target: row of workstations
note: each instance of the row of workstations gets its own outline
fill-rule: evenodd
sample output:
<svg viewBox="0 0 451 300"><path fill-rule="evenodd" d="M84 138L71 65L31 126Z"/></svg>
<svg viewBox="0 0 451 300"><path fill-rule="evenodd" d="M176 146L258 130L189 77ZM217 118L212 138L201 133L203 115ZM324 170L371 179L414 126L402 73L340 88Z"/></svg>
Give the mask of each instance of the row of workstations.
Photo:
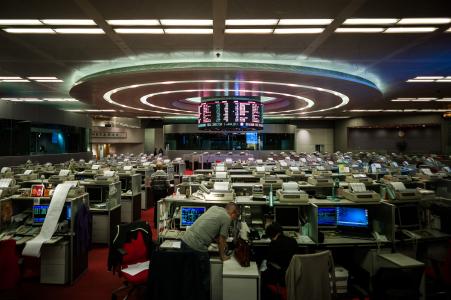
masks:
<svg viewBox="0 0 451 300"><path fill-rule="evenodd" d="M104 166L85 166L85 170L58 169L67 165L55 166L56 175L52 175L48 178L44 178L41 166L28 164L22 168L4 168L0 180L0 240L14 239L20 251L26 246L27 242L41 234L58 184L68 181L74 185L65 196L64 202L57 225L52 237L42 245L40 253L40 283L64 284L73 282L87 269L88 247L90 242L98 244L109 244L111 240L111 232L117 224L131 222L140 218L141 202L141 191L143 183L141 171L148 177L151 173L151 167L142 166L114 171ZM92 230L89 239L81 230L89 228L88 219L79 215L79 211L89 212L92 216ZM12 169L19 170L20 174L14 174Z"/></svg>

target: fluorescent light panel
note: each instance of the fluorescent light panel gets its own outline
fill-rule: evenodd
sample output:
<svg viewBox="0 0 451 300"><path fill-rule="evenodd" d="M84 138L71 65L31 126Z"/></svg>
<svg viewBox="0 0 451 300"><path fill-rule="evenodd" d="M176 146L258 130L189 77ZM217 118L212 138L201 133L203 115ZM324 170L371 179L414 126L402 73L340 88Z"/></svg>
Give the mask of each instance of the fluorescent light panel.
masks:
<svg viewBox="0 0 451 300"><path fill-rule="evenodd" d="M276 24L281 25L329 25L331 22L332 24L333 19L280 19L278 23Z"/></svg>
<svg viewBox="0 0 451 300"><path fill-rule="evenodd" d="M272 26L277 24L278 23L278 19L227 19L225 23L228 26L263 26L267 25Z"/></svg>
<svg viewBox="0 0 451 300"><path fill-rule="evenodd" d="M119 20L107 20L108 25L119 26L159 26L160 24L159 20L153 19L123 19Z"/></svg>
<svg viewBox="0 0 451 300"><path fill-rule="evenodd" d="M409 79L405 82L433 82L436 81L432 79L426 80L428 79Z"/></svg>
<svg viewBox="0 0 451 300"><path fill-rule="evenodd" d="M4 28L3 30L6 32L16 34L53 34L55 33L53 29L47 28Z"/></svg>
<svg viewBox="0 0 451 300"><path fill-rule="evenodd" d="M78 25L85 26L96 25L96 23L91 19L43 19L42 22L43 23L47 25Z"/></svg>
<svg viewBox="0 0 451 300"><path fill-rule="evenodd" d="M64 82L63 80L59 79L38 79L34 81L39 82L45 82L52 83L52 82L56 83L60 82Z"/></svg>
<svg viewBox="0 0 451 300"><path fill-rule="evenodd" d="M276 28L274 31L275 34L311 34L322 33L324 30L324 28Z"/></svg>
<svg viewBox="0 0 451 300"><path fill-rule="evenodd" d="M435 27L390 27L385 30L384 33L419 33L432 32L438 29Z"/></svg>
<svg viewBox="0 0 451 300"><path fill-rule="evenodd" d="M25 79L7 79L3 80L0 81L4 82L30 82L29 80Z"/></svg>
<svg viewBox="0 0 451 300"><path fill-rule="evenodd" d="M394 24L400 19L392 18L351 18L346 20L345 19L344 25L385 25Z"/></svg>
<svg viewBox="0 0 451 300"><path fill-rule="evenodd" d="M34 76L32 77L27 77L28 79L35 80L55 80L59 78L52 76Z"/></svg>
<svg viewBox="0 0 451 300"><path fill-rule="evenodd" d="M445 77L441 76L418 76L413 79L442 79Z"/></svg>
<svg viewBox="0 0 451 300"><path fill-rule="evenodd" d="M35 19L0 19L0 25L43 25L39 20Z"/></svg>
<svg viewBox="0 0 451 300"><path fill-rule="evenodd" d="M159 28L116 28L113 30L117 33L122 34L164 34L164 33L163 29Z"/></svg>
<svg viewBox="0 0 451 300"><path fill-rule="evenodd" d="M349 28L343 27L335 29L335 32L340 33L379 33L384 31L386 29L384 28L379 28L381 27L373 28L353 28L347 27Z"/></svg>
<svg viewBox="0 0 451 300"><path fill-rule="evenodd" d="M273 33L273 29L269 28L241 28L237 29L233 28L235 29L225 29L225 33L228 34L269 34Z"/></svg>
<svg viewBox="0 0 451 300"><path fill-rule="evenodd" d="M100 28L57 28L56 27L55 32L62 34L104 34L105 32Z"/></svg>
<svg viewBox="0 0 451 300"><path fill-rule="evenodd" d="M411 25L422 24L446 24L451 23L451 18L403 18L396 24L407 24Z"/></svg>
<svg viewBox="0 0 451 300"><path fill-rule="evenodd" d="M0 76L0 80L11 80L18 79L22 79L21 77L15 76Z"/></svg>
<svg viewBox="0 0 451 300"><path fill-rule="evenodd" d="M167 34L213 34L213 29L201 28L168 28L163 31Z"/></svg>
<svg viewBox="0 0 451 300"><path fill-rule="evenodd" d="M437 80L435 81L437 82L451 82L451 79L439 79Z"/></svg>
<svg viewBox="0 0 451 300"><path fill-rule="evenodd" d="M213 24L213 20L209 19L161 19L160 22L163 26L212 26Z"/></svg>

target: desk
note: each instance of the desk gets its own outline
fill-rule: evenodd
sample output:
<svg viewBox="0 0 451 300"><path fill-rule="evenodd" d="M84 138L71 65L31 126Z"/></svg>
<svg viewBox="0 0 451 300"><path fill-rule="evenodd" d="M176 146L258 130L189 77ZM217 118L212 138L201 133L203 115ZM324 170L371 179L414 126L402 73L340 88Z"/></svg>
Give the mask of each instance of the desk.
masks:
<svg viewBox="0 0 451 300"><path fill-rule="evenodd" d="M260 275L257 267L256 262L251 262L250 267L241 267L233 256L228 260L223 263L223 300L234 300L238 299L255 300L260 299Z"/></svg>

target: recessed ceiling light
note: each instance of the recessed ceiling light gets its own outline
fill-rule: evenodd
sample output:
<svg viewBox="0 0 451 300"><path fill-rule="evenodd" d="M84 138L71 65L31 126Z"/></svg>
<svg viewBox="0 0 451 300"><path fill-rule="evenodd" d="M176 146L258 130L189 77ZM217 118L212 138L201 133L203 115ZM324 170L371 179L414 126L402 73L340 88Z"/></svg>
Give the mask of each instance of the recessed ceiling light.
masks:
<svg viewBox="0 0 451 300"><path fill-rule="evenodd" d="M23 79L21 77L15 76L0 76L0 80L12 80L17 79L15 80L19 79Z"/></svg>
<svg viewBox="0 0 451 300"><path fill-rule="evenodd" d="M383 32L384 30L384 28L350 28L343 27L335 29L335 32L340 33L376 33Z"/></svg>
<svg viewBox="0 0 451 300"><path fill-rule="evenodd" d="M418 76L413 79L442 79L445 77L441 76Z"/></svg>
<svg viewBox="0 0 451 300"><path fill-rule="evenodd" d="M161 19L160 22L163 26L212 26L213 24L213 20L207 19Z"/></svg>
<svg viewBox="0 0 451 300"><path fill-rule="evenodd" d="M231 26L263 26L268 25L273 26L271 25L276 25L278 21L278 19L227 19L225 23L226 25Z"/></svg>
<svg viewBox="0 0 451 300"><path fill-rule="evenodd" d="M213 29L201 28L168 28L163 31L167 34L213 34Z"/></svg>
<svg viewBox="0 0 451 300"><path fill-rule="evenodd" d="M392 24L396 23L399 19L393 18L352 18L345 20L344 25L381 25Z"/></svg>
<svg viewBox="0 0 451 300"><path fill-rule="evenodd" d="M63 80L59 79L38 79L34 81L39 82L49 82L47 83L56 82L54 83L59 82L64 82Z"/></svg>
<svg viewBox="0 0 451 300"><path fill-rule="evenodd" d="M80 25L85 26L96 25L96 23L91 19L43 19L42 22L43 23L47 25Z"/></svg>
<svg viewBox="0 0 451 300"><path fill-rule="evenodd" d="M164 34L164 33L163 29L159 28L116 28L113 30L117 33L122 34Z"/></svg>
<svg viewBox="0 0 451 300"><path fill-rule="evenodd" d="M53 34L55 33L53 29L47 28L4 28L3 30L6 32L10 33L19 34Z"/></svg>
<svg viewBox="0 0 451 300"><path fill-rule="evenodd" d="M311 34L322 33L324 30L324 28L276 28L274 31L275 34Z"/></svg>
<svg viewBox="0 0 451 300"><path fill-rule="evenodd" d="M409 79L405 82L433 82L436 80L430 79Z"/></svg>
<svg viewBox="0 0 451 300"><path fill-rule="evenodd" d="M158 20L154 19L123 19L119 20L107 20L108 25L121 26L159 26L160 24Z"/></svg>
<svg viewBox="0 0 451 300"><path fill-rule="evenodd" d="M403 18L396 24L411 24L409 25L418 24L446 24L451 23L451 18Z"/></svg>
<svg viewBox="0 0 451 300"><path fill-rule="evenodd" d="M5 79L0 81L4 82L30 82L29 80L25 79Z"/></svg>
<svg viewBox="0 0 451 300"><path fill-rule="evenodd" d="M105 32L100 28L57 28L56 27L55 32L62 34L104 34Z"/></svg>
<svg viewBox="0 0 451 300"><path fill-rule="evenodd" d="M280 19L278 23L276 24L281 25L329 25L331 22L332 24L333 19Z"/></svg>
<svg viewBox="0 0 451 300"><path fill-rule="evenodd" d="M436 28L438 27L390 27L385 30L384 33L419 33L432 32L438 29Z"/></svg>
<svg viewBox="0 0 451 300"><path fill-rule="evenodd" d="M225 33L228 34L271 34L273 31L273 29L269 28L242 28L238 29L225 29Z"/></svg>
<svg viewBox="0 0 451 300"><path fill-rule="evenodd" d="M35 19L0 19L0 25L43 25L39 20Z"/></svg>

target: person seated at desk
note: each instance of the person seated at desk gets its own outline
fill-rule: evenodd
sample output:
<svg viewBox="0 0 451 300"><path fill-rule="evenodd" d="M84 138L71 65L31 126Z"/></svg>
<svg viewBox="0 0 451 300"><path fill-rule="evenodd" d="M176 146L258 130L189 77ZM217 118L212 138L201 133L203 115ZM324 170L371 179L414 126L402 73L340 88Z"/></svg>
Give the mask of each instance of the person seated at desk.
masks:
<svg viewBox="0 0 451 300"><path fill-rule="evenodd" d="M167 173L163 171L163 165L160 161L156 165L156 170L151 176L151 188L153 200L154 210L154 227L157 228L157 216L156 212L157 208L157 202L168 195L168 190L170 186Z"/></svg>
<svg viewBox="0 0 451 300"><path fill-rule="evenodd" d="M295 239L284 234L281 226L275 222L266 227L265 233L271 241L268 249L266 263L266 269L261 273L262 285L262 299L272 299L272 293L268 286L272 285L285 287L285 274L293 255L296 254L297 247L297 243Z"/></svg>
<svg viewBox="0 0 451 300"><path fill-rule="evenodd" d="M182 238L182 251L196 251L199 255L199 259L204 268L202 284L206 293L210 291L210 264L208 252L208 248L211 243L217 241L220 257L222 261L228 260L230 257L226 255L228 230L232 220L237 220L239 213L238 206L234 203L230 202L224 207L212 206L196 220L192 226L188 228Z"/></svg>

